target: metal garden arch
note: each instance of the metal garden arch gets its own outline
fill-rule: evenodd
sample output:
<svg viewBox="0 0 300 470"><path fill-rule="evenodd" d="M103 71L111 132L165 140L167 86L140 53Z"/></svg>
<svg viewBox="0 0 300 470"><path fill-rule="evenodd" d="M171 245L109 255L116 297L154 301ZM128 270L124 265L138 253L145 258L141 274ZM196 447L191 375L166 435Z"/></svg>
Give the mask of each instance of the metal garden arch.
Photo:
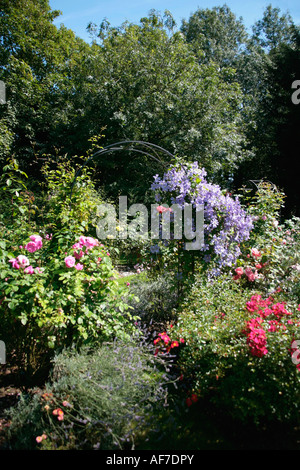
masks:
<svg viewBox="0 0 300 470"><path fill-rule="evenodd" d="M78 177L81 173L84 167L88 165L89 162L97 157L101 157L106 154L113 152L120 151L135 152L149 157L153 159L166 168L166 163L159 158L159 156L161 153L166 155L173 160L175 156L165 149L157 145L148 142L131 140L126 140L111 144L99 150L89 157L87 160L77 171L71 186L71 192L70 197L71 199L74 186Z"/></svg>

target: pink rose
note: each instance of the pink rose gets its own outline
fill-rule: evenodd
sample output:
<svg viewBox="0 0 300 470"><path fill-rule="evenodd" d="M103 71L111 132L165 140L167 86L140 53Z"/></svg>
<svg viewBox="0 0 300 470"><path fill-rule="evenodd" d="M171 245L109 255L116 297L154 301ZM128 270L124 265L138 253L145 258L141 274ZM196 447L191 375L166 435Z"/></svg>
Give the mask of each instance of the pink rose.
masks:
<svg viewBox="0 0 300 470"><path fill-rule="evenodd" d="M98 240L93 238L94 237L88 237L82 236L79 238L79 242L74 245L73 246L74 249L80 249L84 246L85 246L87 250L99 245L99 244Z"/></svg>
<svg viewBox="0 0 300 470"><path fill-rule="evenodd" d="M81 249L82 248L82 244L81 244L77 242L78 243L76 243L71 247L74 249Z"/></svg>
<svg viewBox="0 0 300 470"><path fill-rule="evenodd" d="M29 238L40 248L42 247L42 237L38 235L31 235Z"/></svg>
<svg viewBox="0 0 300 470"><path fill-rule="evenodd" d="M98 246L99 243L98 240L95 239L91 237L87 237L86 239L86 243L85 243L88 248L91 248L95 246Z"/></svg>
<svg viewBox="0 0 300 470"><path fill-rule="evenodd" d="M29 274L33 274L34 272L34 270L32 266L31 265L29 266L24 269L24 273Z"/></svg>
<svg viewBox="0 0 300 470"><path fill-rule="evenodd" d="M245 271L245 273L249 281L253 282L256 279L258 275L257 271L253 272L251 268L246 268Z"/></svg>
<svg viewBox="0 0 300 470"><path fill-rule="evenodd" d="M75 266L75 269L78 270L82 270L83 269L83 265L79 263L78 262Z"/></svg>
<svg viewBox="0 0 300 470"><path fill-rule="evenodd" d="M12 267L16 269L19 269L20 267L20 266L17 261L16 259L10 259L9 262L12 263Z"/></svg>
<svg viewBox="0 0 300 470"><path fill-rule="evenodd" d="M33 253L34 252L41 248L42 248L42 237L38 235L32 235L29 237L31 241L26 244L25 247L26 250Z"/></svg>
<svg viewBox="0 0 300 470"><path fill-rule="evenodd" d="M65 263L67 267L72 268L70 267L74 267L76 259L75 261L75 258L72 256L67 256L65 259Z"/></svg>
<svg viewBox="0 0 300 470"><path fill-rule="evenodd" d="M244 272L242 267L239 267L235 269L235 271L239 277L240 276L244 273L242 272Z"/></svg>
<svg viewBox="0 0 300 470"><path fill-rule="evenodd" d="M78 242L79 243L75 243L72 247L74 250L74 256L77 260L81 258L84 254L83 250L82 252L82 247L83 245L82 244ZM79 250L80 251L75 251L75 250Z"/></svg>
<svg viewBox="0 0 300 470"><path fill-rule="evenodd" d="M19 255L17 258L17 262L19 263L21 267L25 267L30 265L29 261L27 257L23 255Z"/></svg>
<svg viewBox="0 0 300 470"><path fill-rule="evenodd" d="M39 249L37 244L35 242L31 241L32 242L28 242L25 246L25 250L31 253L32 253L38 250Z"/></svg>
<svg viewBox="0 0 300 470"><path fill-rule="evenodd" d="M28 251L33 253L34 252L41 248L42 248L42 237L38 235L32 235L29 237L31 241L26 244L28 245L25 245L25 249Z"/></svg>
<svg viewBox="0 0 300 470"><path fill-rule="evenodd" d="M156 210L161 214L165 212L172 212L172 209L170 208L166 208L163 206L158 206L157 205Z"/></svg>
<svg viewBox="0 0 300 470"><path fill-rule="evenodd" d="M261 254L256 248L252 248L251 251L252 256L256 257L260 257L261 255Z"/></svg>
<svg viewBox="0 0 300 470"><path fill-rule="evenodd" d="M86 242L86 238L85 236L81 236L79 239L79 243L81 246L85 246Z"/></svg>
<svg viewBox="0 0 300 470"><path fill-rule="evenodd" d="M74 256L78 261L84 254L84 253L81 249L79 252L74 251Z"/></svg>

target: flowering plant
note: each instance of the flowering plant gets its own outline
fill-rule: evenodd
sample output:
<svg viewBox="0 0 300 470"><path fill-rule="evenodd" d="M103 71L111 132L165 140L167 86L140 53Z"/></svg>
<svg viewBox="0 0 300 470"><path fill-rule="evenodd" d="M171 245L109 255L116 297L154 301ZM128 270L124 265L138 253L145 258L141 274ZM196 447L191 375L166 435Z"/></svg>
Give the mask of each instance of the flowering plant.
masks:
<svg viewBox="0 0 300 470"><path fill-rule="evenodd" d="M126 299L129 290L117 282L118 274L115 270L106 247L95 238L81 235L70 247L66 244L61 252L54 252L52 242L56 248L55 235L31 235L25 245L18 248L19 254L15 257L8 256L1 265L0 290L4 294L2 298L1 320L4 327L3 332L8 335L5 339L9 345L11 336L15 342L14 348L20 347L31 352L39 346L43 349L65 347L74 343L81 344L119 337L130 337L130 331L135 330L134 321L138 317L132 317Z"/></svg>
<svg viewBox="0 0 300 470"><path fill-rule="evenodd" d="M293 301L288 301L280 290L266 297L264 293L251 290L252 283L245 289L239 284L233 281L231 277L223 275L212 283L198 279L177 313L177 321L172 329L165 332L171 339L181 337L185 339L184 348L180 348L177 363L185 383L189 383L189 388L200 397L207 398L216 406L227 410L236 418L247 421L251 420L258 424L263 420L298 420L299 387L300 383L299 366L292 360L299 333L300 320L299 305Z"/></svg>
<svg viewBox="0 0 300 470"><path fill-rule="evenodd" d="M184 344L184 338L180 337L178 340L174 339L172 340L165 330L164 332L158 334L158 335L154 340L153 342L156 347L155 351L155 355L159 354L157 353L165 354L169 353L173 348L177 348L181 345L179 344ZM173 328L173 324L172 326L171 324L169 328Z"/></svg>
<svg viewBox="0 0 300 470"><path fill-rule="evenodd" d="M156 175L151 188L155 193L157 203L178 204L183 210L186 204L191 204L195 207L204 205L204 243L200 250L204 264L206 265L210 262L215 262L215 266L211 271L212 274L220 274L222 269L227 266L232 266L240 254L240 249L239 244L248 239L253 225L251 218L244 209L239 201L238 197L233 198L229 194L225 194L218 185L208 182L206 178L206 172L203 168L199 168L197 162L181 164L177 163L166 172L162 178Z"/></svg>
<svg viewBox="0 0 300 470"><path fill-rule="evenodd" d="M105 342L98 347L64 350L54 358L51 379L41 388L35 389L33 394L21 395L19 402L9 410L10 425L8 432L10 448L14 450L31 449L56 450L86 450L97 449L102 450L113 449L126 450L155 432L166 407L169 392L170 376L167 372L170 367L159 357L154 355L152 346L139 336L132 335L130 341ZM152 419L156 415L158 419Z"/></svg>
<svg viewBox="0 0 300 470"><path fill-rule="evenodd" d="M245 333L247 336L247 341L250 351L253 356L262 357L269 352L267 348L268 338L279 332L285 336L289 335L293 339L293 334L289 333L289 330L294 329L300 326L300 320L293 318L293 313L287 310L286 307L285 302L274 302L274 299L270 295L267 299L263 299L260 295L253 295L246 305L247 310L254 316L246 323ZM290 345L286 343L287 352L288 352Z"/></svg>
<svg viewBox="0 0 300 470"><path fill-rule="evenodd" d="M232 269L233 279L245 287L250 284L264 290L268 294L279 287L291 299L299 300L300 290L300 219L296 217L280 222L280 209L283 205L284 195L266 183L261 183L254 197L250 199L247 210L252 215L253 225L249 239L241 244L241 253Z"/></svg>
<svg viewBox="0 0 300 470"><path fill-rule="evenodd" d="M45 178L44 191L34 195L28 192L26 187L25 174L18 173L16 165L7 167L8 172L0 186L1 195L0 232L0 304L1 339L5 341L7 353L10 361L14 357L19 361L26 362L27 372L34 371L44 365L48 366L50 357L58 350L72 344L92 343L116 337L129 337L132 331L136 329L129 305L129 288L118 283L118 274L114 268L110 251L89 234L95 233L96 209L101 195L96 191L88 173L83 172L73 189L73 195L70 199L70 189L76 171L68 161L62 160L55 166L45 165L43 170ZM42 361L41 357L45 357L45 365Z"/></svg>

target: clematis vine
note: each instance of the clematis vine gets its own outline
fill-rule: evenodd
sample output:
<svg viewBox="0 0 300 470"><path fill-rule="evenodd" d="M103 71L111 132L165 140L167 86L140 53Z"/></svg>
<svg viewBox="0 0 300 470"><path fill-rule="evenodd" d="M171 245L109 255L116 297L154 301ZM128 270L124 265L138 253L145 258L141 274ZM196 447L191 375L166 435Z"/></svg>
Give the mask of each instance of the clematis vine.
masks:
<svg viewBox="0 0 300 470"><path fill-rule="evenodd" d="M193 163L177 164L172 167L164 174L162 178L158 175L155 176L151 188L155 194L156 202L160 204L164 203L168 203L180 205L183 209L186 204L193 204L194 207L204 205L204 244L200 249L203 253L203 261L215 259L217 266L212 274L215 275L220 274L222 267L234 265L241 252L239 244L249 238L251 229L253 228L253 220L242 207L238 197L234 198L228 194L225 194L218 185L209 183L206 178L207 174L204 168L198 168L198 162ZM162 205L159 205L159 211L162 211Z"/></svg>

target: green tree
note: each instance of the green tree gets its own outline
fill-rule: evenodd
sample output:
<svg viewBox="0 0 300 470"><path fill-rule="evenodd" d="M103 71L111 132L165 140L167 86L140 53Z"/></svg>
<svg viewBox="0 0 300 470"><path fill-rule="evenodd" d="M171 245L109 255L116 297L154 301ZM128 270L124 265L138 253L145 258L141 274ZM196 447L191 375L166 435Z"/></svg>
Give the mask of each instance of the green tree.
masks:
<svg viewBox="0 0 300 470"><path fill-rule="evenodd" d="M280 14L281 12L279 8L273 8L270 3L265 9L262 19L257 21L252 27L253 33L251 38L267 51L271 50L283 43L288 44L292 44L294 34L297 29L290 14L286 13Z"/></svg>
<svg viewBox="0 0 300 470"><path fill-rule="evenodd" d="M2 46L0 54L1 61L0 79L6 83L7 103L1 106L1 123L6 133L6 137L10 136L10 148L29 173L35 157L46 153L64 152L73 151L75 147L79 152L87 147L87 141L91 134L84 117L85 92L88 87L88 69L87 65L90 52L90 46L79 38L70 30L62 26L58 29L52 22L61 12L51 10L48 0L17 0L13 2L3 0L0 18L1 42ZM7 142L3 148L2 159L7 153Z"/></svg>
<svg viewBox="0 0 300 470"><path fill-rule="evenodd" d="M235 15L226 4L221 7L215 7L211 9L199 9L191 15L188 21L183 20L181 30L185 36L187 41L192 47L196 55L201 63L207 63L211 61L217 62L222 67L234 66L239 55L245 44L247 35L242 18L237 19Z"/></svg>
<svg viewBox="0 0 300 470"><path fill-rule="evenodd" d="M107 142L111 143L127 139L148 141L159 145L171 152L191 160L199 160L214 179L227 178L243 157L243 133L241 128L239 108L241 100L241 94L232 69L221 69L217 63L199 64L193 50L186 42L184 35L179 31L175 31L172 16L167 12L164 18L152 10L148 17L141 19L140 24L124 24L119 28L111 28L106 21L94 37L94 45L98 44L99 54L94 55L93 87L91 111L91 121L101 114L106 126L105 133ZM123 155L114 155L108 160L101 162L103 177L110 185L116 180L116 171L122 173L119 183L118 189L129 188L133 183L140 186L141 195L150 184L154 168L145 161L129 158ZM96 25L90 25L90 32L98 31Z"/></svg>
<svg viewBox="0 0 300 470"><path fill-rule="evenodd" d="M297 185L295 169L297 164L296 157L299 141L297 128L299 124L299 114L300 108L292 102L292 83L300 77L299 47L299 29L288 14L280 14L280 10L269 5L264 12L263 19L258 21L253 27L253 34L240 58L240 67L238 71L238 77L244 93L244 121L249 144L253 157L247 162L242 162L235 181L238 187L245 182L245 175L250 179L268 178L283 189L287 197L284 215L299 214L299 198L298 193L295 189Z"/></svg>

